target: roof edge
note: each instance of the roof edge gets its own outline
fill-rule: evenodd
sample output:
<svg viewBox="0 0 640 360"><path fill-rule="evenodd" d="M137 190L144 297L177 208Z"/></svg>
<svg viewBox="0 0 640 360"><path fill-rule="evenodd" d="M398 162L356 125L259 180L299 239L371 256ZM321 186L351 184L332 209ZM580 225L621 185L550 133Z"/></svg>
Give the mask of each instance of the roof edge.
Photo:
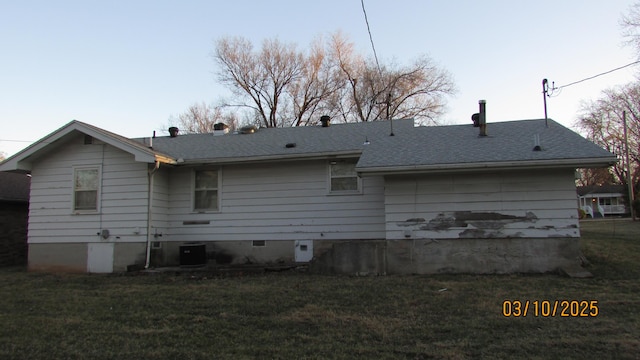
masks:
<svg viewBox="0 0 640 360"><path fill-rule="evenodd" d="M617 158L613 157L595 158L573 159L520 161L488 162L466 163L455 163L431 165L394 166L382 167L364 167L360 168L356 167L358 174L365 176L403 174L432 173L447 173L492 170L527 169L556 168L588 168L609 167L617 162Z"/></svg>
<svg viewBox="0 0 640 360"><path fill-rule="evenodd" d="M60 139L74 131L78 131L91 136L110 145L133 155L136 161L140 162L153 163L157 161L168 163L175 163L175 160L169 156L161 154L140 144L136 144L126 138L119 135L83 122L76 120L72 121L57 129L0 163L0 171L13 171L18 170L27 171L31 171L31 165L29 161L25 161L30 157L44 150L52 143Z"/></svg>
<svg viewBox="0 0 640 360"><path fill-rule="evenodd" d="M207 164L218 165L242 163L262 162L267 161L271 162L280 161L306 160L323 159L342 156L360 156L363 150L350 150L348 151L338 151L332 152L292 154L286 155L278 154L280 155L269 155L261 156L241 157L225 158L215 159L192 159L184 160L178 159L177 165L192 165Z"/></svg>

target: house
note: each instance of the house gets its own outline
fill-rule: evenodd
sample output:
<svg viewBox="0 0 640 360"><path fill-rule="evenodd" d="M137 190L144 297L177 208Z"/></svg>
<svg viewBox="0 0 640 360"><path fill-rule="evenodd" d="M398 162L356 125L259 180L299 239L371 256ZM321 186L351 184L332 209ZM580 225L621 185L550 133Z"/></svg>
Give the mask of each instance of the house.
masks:
<svg viewBox="0 0 640 360"><path fill-rule="evenodd" d="M627 206L626 196L627 188L623 185L607 185L595 186L581 186L577 187L577 191L580 207L586 214L592 218L601 218L608 215L615 216L619 216L629 214L630 212Z"/></svg>
<svg viewBox="0 0 640 360"><path fill-rule="evenodd" d="M323 126L288 128L243 128L239 132L179 135L176 128L166 137L130 139L79 121L69 123L0 164L0 171L24 171L32 175L29 223L29 270L119 272L132 265L152 267L183 265L309 262L313 271L336 273L477 273L544 272L577 263L580 254L574 178L575 168L608 166L616 161L615 156L552 120L513 121L474 125L416 127L411 119L341 125L323 121Z"/></svg>
<svg viewBox="0 0 640 360"><path fill-rule="evenodd" d="M14 173L0 172L0 266L11 266L26 265L27 261L27 224L29 204L29 197L30 177L23 173Z"/></svg>

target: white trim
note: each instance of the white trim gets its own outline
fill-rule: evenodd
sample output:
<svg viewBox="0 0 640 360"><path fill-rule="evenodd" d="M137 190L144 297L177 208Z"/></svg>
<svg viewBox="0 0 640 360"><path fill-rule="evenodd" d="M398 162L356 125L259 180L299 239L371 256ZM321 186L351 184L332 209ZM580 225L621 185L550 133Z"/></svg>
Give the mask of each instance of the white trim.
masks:
<svg viewBox="0 0 640 360"><path fill-rule="evenodd" d="M72 171L71 202L70 206L72 214L76 215L87 214L99 214L101 211L102 183L102 165L97 164L95 165L84 165L72 166ZM97 179L96 200L96 209L75 209L76 188L75 184L76 178L76 170L91 170L95 169L98 171Z"/></svg>
<svg viewBox="0 0 640 360"><path fill-rule="evenodd" d="M354 195L362 194L362 178L358 175L356 166L357 164L358 158L336 158L334 159L330 159L326 162L327 186L327 195ZM346 161L353 162L354 166L354 170L355 176L357 183L357 190L332 190L331 186L333 177L331 172L333 163L331 162ZM336 178L350 178L353 176L340 176Z"/></svg>
<svg viewBox="0 0 640 360"><path fill-rule="evenodd" d="M489 170L494 171L501 170L524 169L561 168L576 168L607 167L613 165L617 162L617 158L585 158L580 159L534 160L530 161L526 160L516 161L492 162L456 163L445 164L427 165L388 166L376 167L364 167L356 168L357 172L363 176L425 173L449 173L471 171L478 171Z"/></svg>

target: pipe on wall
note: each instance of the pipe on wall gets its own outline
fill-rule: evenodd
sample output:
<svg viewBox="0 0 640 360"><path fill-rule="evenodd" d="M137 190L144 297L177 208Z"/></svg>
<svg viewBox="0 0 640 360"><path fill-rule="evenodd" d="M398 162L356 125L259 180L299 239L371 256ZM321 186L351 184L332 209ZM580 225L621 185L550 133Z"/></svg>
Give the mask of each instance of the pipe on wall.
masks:
<svg viewBox="0 0 640 360"><path fill-rule="evenodd" d="M160 162L156 160L154 166L154 168L149 170L148 193L148 203L147 226L146 253L144 269L148 269L150 265L151 248L152 236L152 226L153 210L152 212L153 201L154 177L160 166Z"/></svg>

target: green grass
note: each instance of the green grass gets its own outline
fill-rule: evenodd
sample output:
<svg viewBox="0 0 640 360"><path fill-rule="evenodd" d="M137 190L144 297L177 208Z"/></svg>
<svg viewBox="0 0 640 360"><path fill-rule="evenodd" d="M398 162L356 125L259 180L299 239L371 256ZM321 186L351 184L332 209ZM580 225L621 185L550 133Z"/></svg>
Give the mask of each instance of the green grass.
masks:
<svg viewBox="0 0 640 360"><path fill-rule="evenodd" d="M203 274L110 275L65 275L29 273L17 268L0 270L0 359L150 359L271 358L290 359L351 358L450 359L485 358L631 359L639 357L640 350L640 223L606 220L582 222L583 251L590 264L588 268L595 276L590 279L571 279L552 274L485 276L461 275L362 277L319 276L299 273L273 273L245 276L207 276ZM501 304L506 300L598 300L598 317L503 317Z"/></svg>

